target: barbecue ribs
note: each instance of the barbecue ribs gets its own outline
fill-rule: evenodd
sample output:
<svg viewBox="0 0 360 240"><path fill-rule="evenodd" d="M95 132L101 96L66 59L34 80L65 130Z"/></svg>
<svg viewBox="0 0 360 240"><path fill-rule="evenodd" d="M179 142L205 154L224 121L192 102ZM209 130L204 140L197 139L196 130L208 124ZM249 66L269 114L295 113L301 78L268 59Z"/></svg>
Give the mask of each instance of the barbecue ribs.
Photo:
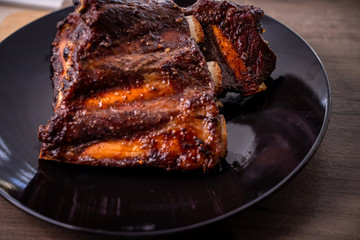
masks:
<svg viewBox="0 0 360 240"><path fill-rule="evenodd" d="M222 71L223 80L222 84L224 92L231 91L240 93L244 96L248 96L266 89L264 82L275 68L276 56L262 37L263 30L260 21L264 13L262 10L256 7L238 4L227 1L198 0L195 4L184 10L185 15L195 16L200 23L203 29L205 37L204 41L200 45L207 61L217 61Z"/></svg>
<svg viewBox="0 0 360 240"><path fill-rule="evenodd" d="M253 38L261 45L259 49L246 49L255 55L249 55L247 59L256 58L253 62L247 61L248 72L243 71L238 75L236 65L223 51L236 51L233 59L243 65L239 58L239 47L230 41L233 32L228 33L227 27L216 20L208 20L201 4L188 9L181 9L170 0L153 1L147 0L80 0L74 2L76 10L58 25L58 32L53 43L51 63L53 72L54 94L53 106L55 114L47 123L39 127L39 138L42 143L40 159L87 165L127 167L132 166L149 166L175 170L207 169L215 167L221 158L225 157L227 150L226 124L224 118L219 112L217 97L223 89L239 91L245 95L257 92L266 75L270 75L272 64L265 61L274 59L261 57L261 51L272 51L262 45L261 36ZM209 52L205 50L205 58L197 42L203 42L217 46L209 51L220 51L221 57L209 58ZM198 23L195 33L189 27L190 16L185 17L184 12L188 15L193 12L195 24L199 18L202 28ZM194 40L194 34L203 32L201 28L205 30L205 37ZM259 30L258 15L253 25ZM239 83L239 77L250 76L244 79L245 83ZM236 88L227 83L237 82ZM210 5L220 3L208 1ZM209 31L207 24L212 28L213 32ZM225 10L216 14L226 14ZM242 9L238 5L230 5ZM255 74L250 73L255 68Z"/></svg>
<svg viewBox="0 0 360 240"><path fill-rule="evenodd" d="M40 158L78 164L110 166L149 166L181 170L213 168L226 153L226 125L215 100L215 85L212 79L205 60L197 45L190 35L189 28L180 8L171 1L126 0L122 1L88 1L79 1L75 13L70 14L59 26L59 30L53 45L52 67L55 93L54 106L55 116L51 118L47 125L40 127L39 137L42 142Z"/></svg>

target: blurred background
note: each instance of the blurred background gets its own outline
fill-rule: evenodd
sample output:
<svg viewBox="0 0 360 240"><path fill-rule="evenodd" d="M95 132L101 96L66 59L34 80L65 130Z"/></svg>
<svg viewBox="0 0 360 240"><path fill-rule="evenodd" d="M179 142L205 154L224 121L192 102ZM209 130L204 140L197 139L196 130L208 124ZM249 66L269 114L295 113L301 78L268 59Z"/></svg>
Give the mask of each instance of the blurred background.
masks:
<svg viewBox="0 0 360 240"><path fill-rule="evenodd" d="M0 0L0 41L4 40L8 36L12 33L29 23L53 11L72 5L72 0Z"/></svg>

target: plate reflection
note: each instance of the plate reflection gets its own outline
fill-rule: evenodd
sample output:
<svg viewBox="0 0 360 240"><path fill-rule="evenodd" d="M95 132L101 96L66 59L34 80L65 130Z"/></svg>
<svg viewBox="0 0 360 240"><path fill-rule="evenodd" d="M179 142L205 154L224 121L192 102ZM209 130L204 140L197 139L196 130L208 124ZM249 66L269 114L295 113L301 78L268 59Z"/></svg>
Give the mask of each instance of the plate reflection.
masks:
<svg viewBox="0 0 360 240"><path fill-rule="evenodd" d="M168 172L158 169L125 169L79 166L39 160L38 171L25 189L21 198L22 203L37 212L58 221L81 227L111 231L138 232L155 231L187 226L212 219L237 210L272 189L298 166L313 145L320 131L324 117L324 107L307 86L299 79L293 76L286 76L267 81L268 91L243 99L237 94L228 94L222 101L224 105L223 112L227 121L229 148L228 156L221 164L219 168L205 174L201 171L185 172Z"/></svg>

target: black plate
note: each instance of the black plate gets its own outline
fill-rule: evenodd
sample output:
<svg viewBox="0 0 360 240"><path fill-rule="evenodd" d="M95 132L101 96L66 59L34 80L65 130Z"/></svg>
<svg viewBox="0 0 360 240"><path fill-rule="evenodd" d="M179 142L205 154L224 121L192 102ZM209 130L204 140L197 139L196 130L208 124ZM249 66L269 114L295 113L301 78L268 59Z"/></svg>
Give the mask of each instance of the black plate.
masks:
<svg viewBox="0 0 360 240"><path fill-rule="evenodd" d="M51 108L52 92L49 61L51 44L56 32L56 23L64 18L72 10L68 8L49 15L36 21L16 32L0 44L0 193L8 200L23 210L43 220L67 228L118 235L150 235L176 232L197 227L225 218L250 206L272 193L297 173L311 157L319 145L328 124L330 109L330 93L329 84L323 66L315 53L298 35L272 18L265 16L262 22L266 30L265 37L278 56L277 67L268 83L268 91L243 99L235 94L229 94L223 99L228 131L228 157L222 163L221 171L204 174L197 172L187 173L169 172L153 169L114 169L64 165L52 162L38 160L40 144L37 138L37 129L40 124L44 124L53 113Z"/></svg>

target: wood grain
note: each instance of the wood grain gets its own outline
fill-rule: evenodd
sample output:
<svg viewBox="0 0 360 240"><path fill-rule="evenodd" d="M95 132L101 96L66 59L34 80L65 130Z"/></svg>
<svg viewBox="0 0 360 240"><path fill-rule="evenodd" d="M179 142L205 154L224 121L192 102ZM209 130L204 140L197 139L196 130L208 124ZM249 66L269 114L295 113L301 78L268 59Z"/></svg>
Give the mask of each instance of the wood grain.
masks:
<svg viewBox="0 0 360 240"><path fill-rule="evenodd" d="M301 35L315 50L323 62L330 81L332 92L332 113L329 127L322 143L310 162L292 181L275 193L260 203L222 222L207 227L176 235L170 236L163 239L211 238L226 239L329 239L359 239L360 233L360 152L358 145L360 138L360 69L358 65L360 61L360 29L360 0L321 0L317 1L303 0L246 0L247 3L263 8L267 14L283 23ZM0 239L104 239L104 236L94 235L63 229L44 222L23 212L0 197ZM113 237L107 237L111 239L120 239Z"/></svg>

